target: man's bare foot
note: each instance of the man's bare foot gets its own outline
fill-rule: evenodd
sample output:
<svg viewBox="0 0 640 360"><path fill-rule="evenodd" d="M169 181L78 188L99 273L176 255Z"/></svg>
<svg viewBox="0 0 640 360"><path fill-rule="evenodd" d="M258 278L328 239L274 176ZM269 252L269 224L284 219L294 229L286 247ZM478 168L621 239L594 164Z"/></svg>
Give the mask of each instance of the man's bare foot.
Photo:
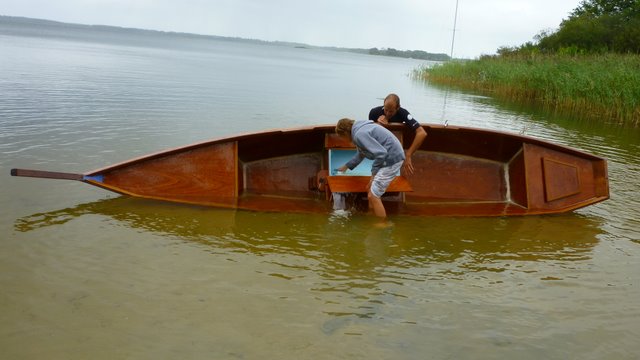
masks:
<svg viewBox="0 0 640 360"><path fill-rule="evenodd" d="M392 227L393 225L393 223L385 219L375 223L373 226L374 228L378 228L382 229Z"/></svg>

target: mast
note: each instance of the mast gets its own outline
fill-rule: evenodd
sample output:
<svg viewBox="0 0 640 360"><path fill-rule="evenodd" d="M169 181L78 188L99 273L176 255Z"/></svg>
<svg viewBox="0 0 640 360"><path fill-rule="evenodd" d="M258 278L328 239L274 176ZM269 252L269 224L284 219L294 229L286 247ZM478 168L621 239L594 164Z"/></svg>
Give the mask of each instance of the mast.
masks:
<svg viewBox="0 0 640 360"><path fill-rule="evenodd" d="M452 40L450 56L451 60L453 60L453 54L455 38L457 21L458 5L459 0L456 0L456 5L454 18L454 22Z"/></svg>

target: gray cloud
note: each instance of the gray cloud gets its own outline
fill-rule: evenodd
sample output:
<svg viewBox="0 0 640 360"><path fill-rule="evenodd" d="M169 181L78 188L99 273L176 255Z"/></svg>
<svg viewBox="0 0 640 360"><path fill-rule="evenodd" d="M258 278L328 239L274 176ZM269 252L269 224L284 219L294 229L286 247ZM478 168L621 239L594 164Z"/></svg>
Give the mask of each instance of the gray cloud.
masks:
<svg viewBox="0 0 640 360"><path fill-rule="evenodd" d="M455 0L428 1L424 0L398 0L394 2L375 0L323 0L313 1L279 0L266 1L256 0L62 0L53 1L32 0L3 0L0 15L21 16L85 24L97 24L191 33L307 43L313 45L364 48L374 47L419 50L448 54L450 50L455 7ZM454 56L471 58L492 53L499 47L519 45L530 40L541 30L557 27L580 2L577 0L459 0L459 8Z"/></svg>

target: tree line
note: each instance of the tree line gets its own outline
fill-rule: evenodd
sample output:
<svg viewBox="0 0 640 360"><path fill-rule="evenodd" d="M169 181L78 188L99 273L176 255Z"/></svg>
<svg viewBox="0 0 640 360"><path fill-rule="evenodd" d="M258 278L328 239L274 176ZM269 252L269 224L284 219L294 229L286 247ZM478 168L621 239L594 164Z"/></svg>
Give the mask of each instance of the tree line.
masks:
<svg viewBox="0 0 640 360"><path fill-rule="evenodd" d="M542 31L534 37L535 42L528 42L518 47L502 47L497 50L499 55L504 55L541 52L542 53L594 54L603 53L623 53L640 54L640 0L583 0L576 9L572 11L567 19L563 20L558 29Z"/></svg>
<svg viewBox="0 0 640 360"><path fill-rule="evenodd" d="M449 55L443 54L438 54L430 53L420 50L397 50L393 48L381 49L376 48L372 48L367 51L371 55L391 56L396 57L409 58L425 60L438 61L445 61L450 60Z"/></svg>

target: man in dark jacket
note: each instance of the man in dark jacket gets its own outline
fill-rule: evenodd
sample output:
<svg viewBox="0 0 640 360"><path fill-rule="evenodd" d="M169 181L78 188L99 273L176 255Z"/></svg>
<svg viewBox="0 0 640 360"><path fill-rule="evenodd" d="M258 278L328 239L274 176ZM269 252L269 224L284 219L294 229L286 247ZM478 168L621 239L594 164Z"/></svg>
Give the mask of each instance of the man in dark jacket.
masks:
<svg viewBox="0 0 640 360"><path fill-rule="evenodd" d="M406 109L400 107L400 100L398 95L391 93L384 100L383 106L374 107L369 114L369 120L383 124L396 123L403 123L415 132L415 136L410 148L405 151L406 159L402 168L409 174L413 174L414 170L411 158L414 153L418 150L427 136L426 131L421 126Z"/></svg>

